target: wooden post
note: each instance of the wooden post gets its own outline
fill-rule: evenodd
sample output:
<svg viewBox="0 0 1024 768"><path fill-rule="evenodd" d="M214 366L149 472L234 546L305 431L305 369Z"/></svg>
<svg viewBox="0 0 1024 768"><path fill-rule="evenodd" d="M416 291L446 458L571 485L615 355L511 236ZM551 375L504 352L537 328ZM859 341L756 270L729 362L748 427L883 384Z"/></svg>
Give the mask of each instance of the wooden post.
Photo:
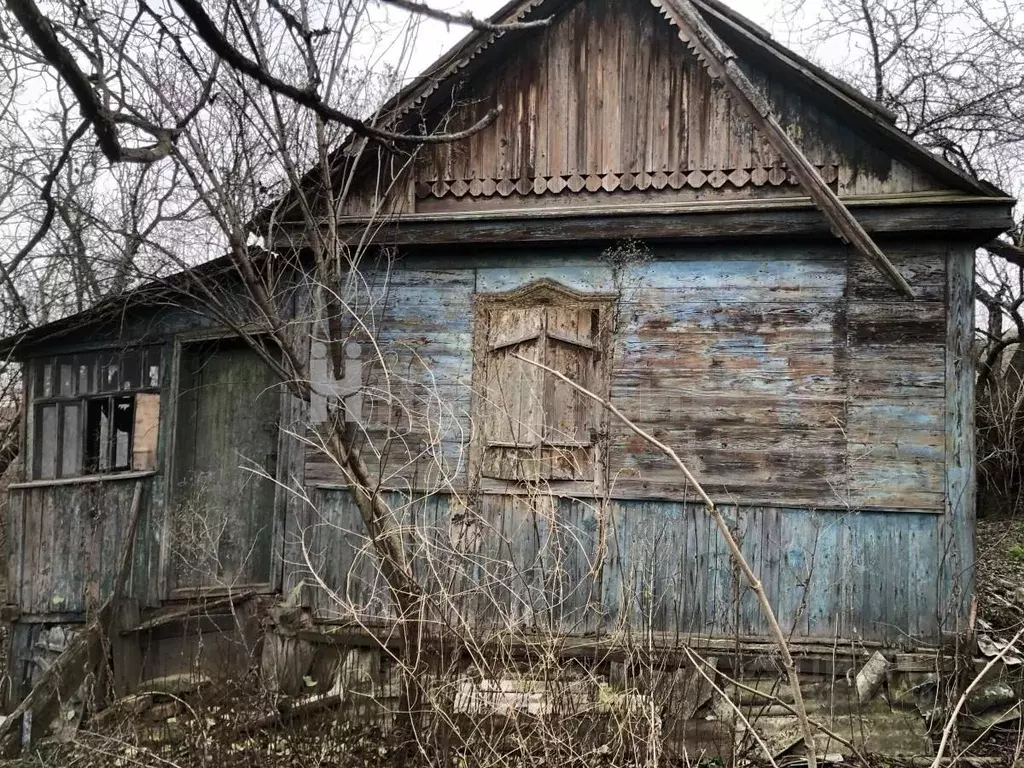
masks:
<svg viewBox="0 0 1024 768"><path fill-rule="evenodd" d="M134 691L141 678L142 657L139 634L134 632L129 633L124 631L136 627L140 621L140 609L138 600L133 598L122 598L113 608L111 632L109 636L113 677L113 691L115 698L120 698Z"/></svg>

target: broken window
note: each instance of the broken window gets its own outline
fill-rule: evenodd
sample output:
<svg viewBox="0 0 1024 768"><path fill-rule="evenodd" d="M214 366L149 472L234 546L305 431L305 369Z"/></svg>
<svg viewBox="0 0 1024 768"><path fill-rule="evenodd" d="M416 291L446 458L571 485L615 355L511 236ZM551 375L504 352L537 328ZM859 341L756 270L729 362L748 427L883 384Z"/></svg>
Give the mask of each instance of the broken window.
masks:
<svg viewBox="0 0 1024 768"><path fill-rule="evenodd" d="M593 401L570 384L532 363L539 362L586 389L600 391L604 377L605 355L601 347L610 310L609 299L575 300L561 290L541 287L505 300L482 303L480 331L485 334L485 343L477 346L482 357L478 417L481 438L480 471L483 477L524 481L593 479L594 444L597 412Z"/></svg>
<svg viewBox="0 0 1024 768"><path fill-rule="evenodd" d="M155 468L159 415L159 391L161 376L161 351L157 346L123 351L79 354L33 360L31 371L34 415L33 436L33 477L37 479L56 479L115 472L151 470Z"/></svg>

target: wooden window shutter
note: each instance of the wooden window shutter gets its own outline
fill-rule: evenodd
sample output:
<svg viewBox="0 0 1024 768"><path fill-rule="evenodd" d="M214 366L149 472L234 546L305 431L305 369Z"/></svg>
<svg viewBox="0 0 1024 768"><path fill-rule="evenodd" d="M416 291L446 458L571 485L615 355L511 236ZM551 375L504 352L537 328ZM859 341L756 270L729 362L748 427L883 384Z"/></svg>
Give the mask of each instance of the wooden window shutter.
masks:
<svg viewBox="0 0 1024 768"><path fill-rule="evenodd" d="M541 362L576 383L593 390L599 358L595 346L600 311L592 307L564 306L545 303L526 307L489 309L488 314L484 393L485 405L481 412L484 441L482 473L487 478L526 481L555 480L586 480L593 477L592 431L597 421L593 402L564 381L515 356Z"/></svg>
<svg viewBox="0 0 1024 768"><path fill-rule="evenodd" d="M592 442L591 433L594 422L594 402L565 382L545 372L545 388L543 402L543 431L541 453L541 473L544 478L554 480L584 480L591 476ZM595 343L596 310L589 308L555 306L547 308L544 347L546 365L585 388L594 389L596 360Z"/></svg>
<svg viewBox="0 0 1024 768"><path fill-rule="evenodd" d="M543 345L544 311L542 307L495 309L488 313L486 377L484 390L485 406L482 412L485 441L482 472L485 476L512 480L534 480L540 478L540 441L542 429L543 370L514 356L538 361L542 359Z"/></svg>
<svg viewBox="0 0 1024 768"><path fill-rule="evenodd" d="M159 432L160 400L160 395L140 393L136 397L134 417L132 452L132 469L138 471L153 470L157 468L157 452Z"/></svg>

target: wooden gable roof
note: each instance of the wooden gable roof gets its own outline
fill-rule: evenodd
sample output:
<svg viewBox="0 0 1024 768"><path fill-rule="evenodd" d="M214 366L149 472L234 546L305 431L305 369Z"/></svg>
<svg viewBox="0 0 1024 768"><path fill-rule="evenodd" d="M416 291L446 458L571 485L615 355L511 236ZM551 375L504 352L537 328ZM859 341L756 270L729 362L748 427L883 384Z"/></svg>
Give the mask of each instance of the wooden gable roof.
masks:
<svg viewBox="0 0 1024 768"><path fill-rule="evenodd" d="M853 204L994 202L987 219L967 215L969 227L993 235L1008 224L1009 197L925 150L898 129L887 110L774 42L765 32L714 0L515 0L492 17L492 24L546 20L545 27L475 31L383 107L377 124L399 133L471 134L451 143L425 142L406 157L354 137L335 155L341 164L357 163L356 179L340 211L340 224L351 229L384 214L400 225L399 241L423 244L458 239L454 231L438 232L437 223L530 216L624 215L705 203L813 201L830 228L878 267L901 293L913 292L847 207ZM276 209L285 228L291 220L288 197ZM280 241L293 245L301 234L293 230Z"/></svg>
<svg viewBox="0 0 1024 768"><path fill-rule="evenodd" d="M409 163L384 162L366 183L357 184L341 213L344 218L373 214L458 214L663 203L809 196L836 233L877 266L903 295L913 291L843 202L842 197L891 197L940 192L992 197L997 191L933 156L896 129L886 111L775 44L758 28L711 0L518 0L492 17L496 25L547 18L546 26L528 35L521 30L476 31L393 100L384 110L385 123L407 133L470 134L456 142L425 142ZM357 153L362 161L384 152Z"/></svg>
<svg viewBox="0 0 1024 768"><path fill-rule="evenodd" d="M436 89L451 96L419 117L436 130L462 130L482 120L491 109L502 109L495 122L464 141L423 147L413 177L417 211L477 208L493 205L487 198L519 198L522 205L548 205L538 198L605 192L660 192L659 200L801 194L785 159L690 48L679 42L680 30L663 18L649 0L580 0L556 16L547 31L517 37L523 43L502 56L491 54L492 66L454 76ZM976 182L957 177L944 183L918 164L896 157L852 128L842 114L812 89L794 87L786 76L741 62L741 68L773 105L781 122L822 176L842 194L877 194L944 189L949 182L976 190ZM871 118L885 120L876 110Z"/></svg>
<svg viewBox="0 0 1024 768"><path fill-rule="evenodd" d="M771 140L762 133L700 57L699 44L681 25L673 0L518 0L493 16L496 24L550 17L548 28L526 32L474 32L384 107L385 122L406 130L459 131L472 126L495 110L501 110L494 122L464 141L424 146L409 180L413 211L483 210L510 196L526 207L550 205L551 196L627 192L660 192L658 200L799 195L798 179ZM692 0L692 5L734 56L738 68L767 100L769 108L823 179L841 196L885 195L948 190L988 196L997 192L917 145L893 125L892 116L876 103L776 44L759 28L713 0ZM360 212L357 194L351 213Z"/></svg>

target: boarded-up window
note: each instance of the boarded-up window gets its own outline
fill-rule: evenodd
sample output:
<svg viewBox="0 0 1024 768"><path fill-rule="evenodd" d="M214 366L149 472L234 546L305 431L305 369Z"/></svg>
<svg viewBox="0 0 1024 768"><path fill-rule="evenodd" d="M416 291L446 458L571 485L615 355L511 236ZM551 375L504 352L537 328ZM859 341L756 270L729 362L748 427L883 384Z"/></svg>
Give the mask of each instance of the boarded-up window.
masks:
<svg viewBox="0 0 1024 768"><path fill-rule="evenodd" d="M600 390L604 377L605 356L600 348L601 331L611 304L608 300L574 301L548 289L539 289L509 300L482 305L480 329L487 337L477 348L483 357L478 417L481 443L480 465L482 477L524 481L593 479L594 444L597 412L592 400L564 381L537 366L532 362L540 362L589 390Z"/></svg>
<svg viewBox="0 0 1024 768"><path fill-rule="evenodd" d="M33 477L37 479L69 478L92 474L155 469L160 399L161 351L157 346L113 352L97 352L38 359L31 366L34 417L33 434Z"/></svg>

